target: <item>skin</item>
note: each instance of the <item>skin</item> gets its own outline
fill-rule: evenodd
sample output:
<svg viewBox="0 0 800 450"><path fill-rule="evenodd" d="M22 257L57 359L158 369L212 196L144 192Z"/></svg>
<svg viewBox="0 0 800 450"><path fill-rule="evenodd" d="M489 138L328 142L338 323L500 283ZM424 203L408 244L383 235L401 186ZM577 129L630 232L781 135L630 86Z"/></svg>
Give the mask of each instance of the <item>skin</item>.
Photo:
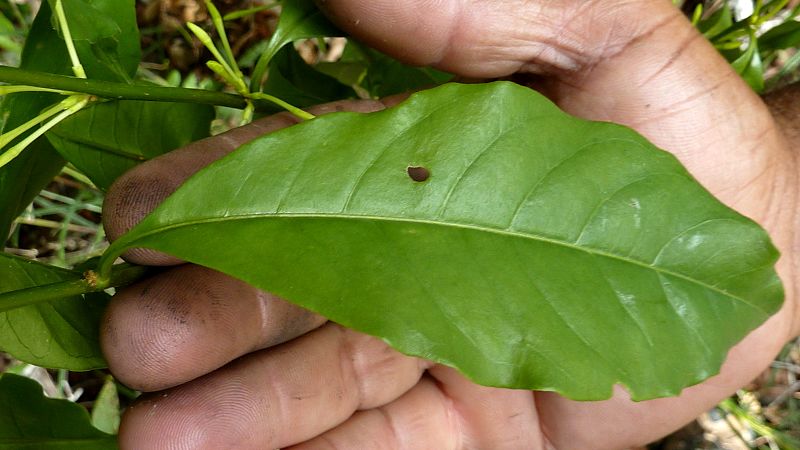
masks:
<svg viewBox="0 0 800 450"><path fill-rule="evenodd" d="M435 66L470 78L517 77L538 88L573 115L627 124L679 158L693 175L722 201L765 226L783 255L776 267L787 288L784 308L732 349L720 374L671 398L633 403L621 388L608 401L580 403L549 393L488 388L472 384L453 370L394 352L379 340L343 328L221 274L151 252L133 252L126 257L134 262L175 266L116 295L103 322L102 344L111 368L121 381L144 391L161 391L144 398L126 411L119 434L122 448L456 449L621 449L650 442L685 424L760 373L788 339L799 334L795 295L797 275L797 158L765 106L667 0L622 0L615 2L584 0L320 0L319 4L336 23L357 38L410 63ZM287 115L280 115L145 163L120 179L108 194L105 226L112 238L120 235L200 167L257 135L294 123ZM315 113L346 108L365 112L385 107L381 102L346 102L317 108Z"/></svg>

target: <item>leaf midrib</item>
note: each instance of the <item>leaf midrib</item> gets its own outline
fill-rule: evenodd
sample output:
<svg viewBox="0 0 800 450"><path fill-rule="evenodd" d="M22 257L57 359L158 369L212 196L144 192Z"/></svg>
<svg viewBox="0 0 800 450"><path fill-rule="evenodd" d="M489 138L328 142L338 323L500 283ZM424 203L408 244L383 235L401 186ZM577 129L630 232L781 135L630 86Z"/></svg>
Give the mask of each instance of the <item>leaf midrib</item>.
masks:
<svg viewBox="0 0 800 450"><path fill-rule="evenodd" d="M681 279L720 294L733 300L737 300L762 313L766 316L771 315L762 308L739 296L689 276L631 258L627 258L622 256L589 247L583 247L567 242L535 234L526 234L513 231L454 222L442 222L425 219L334 213L330 214L310 213L263 213L259 214L247 214L205 218L165 225L133 237L132 242L121 238L118 242L123 249L128 248L138 240L166 231L198 225L232 221L271 218L306 218L362 220L421 224L465 229L532 240L547 243L598 256L609 258L654 271L661 274Z"/></svg>

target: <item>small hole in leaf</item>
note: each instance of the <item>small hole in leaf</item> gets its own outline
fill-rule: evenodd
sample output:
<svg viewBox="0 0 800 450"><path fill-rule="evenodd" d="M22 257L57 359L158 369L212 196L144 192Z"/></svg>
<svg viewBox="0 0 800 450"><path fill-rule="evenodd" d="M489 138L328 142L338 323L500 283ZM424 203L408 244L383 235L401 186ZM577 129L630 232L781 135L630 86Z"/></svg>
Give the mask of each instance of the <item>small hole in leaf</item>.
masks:
<svg viewBox="0 0 800 450"><path fill-rule="evenodd" d="M413 181L418 182L423 182L427 180L430 176L430 172L427 168L420 166L410 166L406 168L409 176Z"/></svg>

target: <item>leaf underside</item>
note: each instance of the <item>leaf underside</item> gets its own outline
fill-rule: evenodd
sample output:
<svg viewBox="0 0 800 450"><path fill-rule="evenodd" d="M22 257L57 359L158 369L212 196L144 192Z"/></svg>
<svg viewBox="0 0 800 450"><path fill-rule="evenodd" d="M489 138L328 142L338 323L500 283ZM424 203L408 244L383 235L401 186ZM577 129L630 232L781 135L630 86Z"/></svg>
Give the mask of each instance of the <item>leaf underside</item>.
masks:
<svg viewBox="0 0 800 450"><path fill-rule="evenodd" d="M634 131L614 124L584 121L566 115L535 92L507 82L480 85L447 85L417 94L395 108L371 114L336 113L258 139L198 173L130 233L112 245L111 256L131 247L150 247L225 272L324 315L341 324L380 337L400 351L454 366L479 384L556 391L576 400L608 399L614 383L626 385L635 400L669 396L718 372L727 350L780 307L784 291L772 267L778 255L762 228L726 207L704 190L669 153L659 150ZM425 182L409 178L409 166L425 167L431 175Z"/></svg>

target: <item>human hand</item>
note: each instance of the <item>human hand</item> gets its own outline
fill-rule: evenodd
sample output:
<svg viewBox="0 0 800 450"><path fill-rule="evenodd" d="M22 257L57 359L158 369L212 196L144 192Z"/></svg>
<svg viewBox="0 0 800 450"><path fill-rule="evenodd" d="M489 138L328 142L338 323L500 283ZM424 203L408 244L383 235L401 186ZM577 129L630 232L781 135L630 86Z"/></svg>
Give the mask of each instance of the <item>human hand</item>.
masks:
<svg viewBox="0 0 800 450"><path fill-rule="evenodd" d="M394 0L327 0L319 3L341 27L369 44L412 63L432 65L470 77L498 77L520 72L539 74L536 85L572 115L627 124L679 158L693 175L722 201L765 226L784 255L777 268L786 285L787 300L782 310L732 350L721 374L673 398L633 403L620 388L609 401L586 403L569 401L555 394L487 388L474 385L450 369L398 354L376 339L343 329L304 311L215 272L192 265L178 266L121 292L112 302L103 329L103 345L112 370L124 382L146 391L178 386L143 400L126 413L120 433L122 448L270 448L297 445L301 448L501 448L617 449L647 442L682 425L754 377L798 329L795 311L795 236L797 187L795 159L763 104L667 0L604 2L583 0L478 2ZM292 122L286 115L216 138L205 148L194 145L143 165L122 178L109 193L106 224L112 238L131 226L197 169L251 138ZM132 261L174 265L175 260L146 251L130 255ZM346 105L367 110L382 108L377 102Z"/></svg>

